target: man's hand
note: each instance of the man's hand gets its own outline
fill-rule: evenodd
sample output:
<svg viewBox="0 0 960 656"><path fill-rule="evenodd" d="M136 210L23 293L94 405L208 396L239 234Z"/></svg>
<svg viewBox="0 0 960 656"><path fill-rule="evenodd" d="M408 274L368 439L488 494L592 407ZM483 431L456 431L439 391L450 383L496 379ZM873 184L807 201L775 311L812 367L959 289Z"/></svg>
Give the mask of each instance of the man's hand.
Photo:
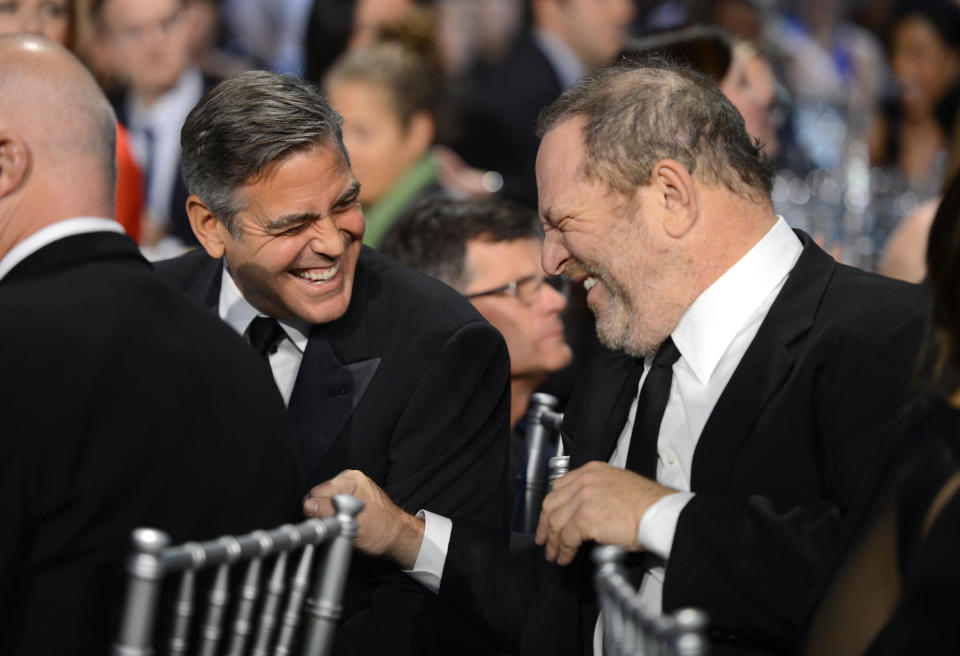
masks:
<svg viewBox="0 0 960 656"><path fill-rule="evenodd" d="M358 517L359 529L356 544L357 549L368 555L382 557L392 561L404 569L412 569L419 551L424 531L424 522L407 513L393 503L383 490L362 473L355 470L345 470L333 478L313 488L305 498L303 507L305 516L321 518L335 515L331 500L336 494L350 494L362 500L366 506Z"/></svg>
<svg viewBox="0 0 960 656"><path fill-rule="evenodd" d="M536 536L537 545L546 545L546 558L564 566L572 561L579 547L584 541L591 540L604 544L621 546L631 550L640 550L637 537L640 520L648 508L661 498L675 492L635 473L600 462L594 461L572 471L555 481L552 492L544 498Z"/></svg>

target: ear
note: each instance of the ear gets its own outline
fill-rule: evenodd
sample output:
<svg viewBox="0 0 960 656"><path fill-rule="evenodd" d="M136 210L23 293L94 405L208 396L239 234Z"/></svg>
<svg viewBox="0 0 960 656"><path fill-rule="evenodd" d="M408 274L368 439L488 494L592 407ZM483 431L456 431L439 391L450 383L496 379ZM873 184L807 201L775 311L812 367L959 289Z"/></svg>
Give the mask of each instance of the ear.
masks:
<svg viewBox="0 0 960 656"><path fill-rule="evenodd" d="M24 141L17 136L5 131L0 131L0 199L14 192L22 186L28 174L32 159L32 154Z"/></svg>
<svg viewBox="0 0 960 656"><path fill-rule="evenodd" d="M667 234L674 238L681 238L694 226L699 214L699 204L693 177L683 165L672 159L662 159L655 164L651 173L651 183L657 191L656 197L662 204L664 210L663 227Z"/></svg>
<svg viewBox="0 0 960 656"><path fill-rule="evenodd" d="M407 132L407 139L411 153L422 153L427 151L433 143L436 129L436 123L434 118L428 112L422 111L418 111L413 114L409 120Z"/></svg>
<svg viewBox="0 0 960 656"><path fill-rule="evenodd" d="M196 195L190 195L186 202L186 210L192 230L200 243L209 255L216 259L222 258L226 250L224 239L227 231L226 227L207 207Z"/></svg>

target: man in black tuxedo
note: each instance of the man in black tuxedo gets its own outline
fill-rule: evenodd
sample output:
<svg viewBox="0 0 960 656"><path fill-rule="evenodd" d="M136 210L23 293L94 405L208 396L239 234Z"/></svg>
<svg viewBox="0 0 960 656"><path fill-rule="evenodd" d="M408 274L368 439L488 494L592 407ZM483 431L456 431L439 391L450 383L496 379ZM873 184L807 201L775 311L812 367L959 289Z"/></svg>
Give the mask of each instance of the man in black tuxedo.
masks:
<svg viewBox="0 0 960 656"><path fill-rule="evenodd" d="M351 172L339 129L342 121L313 83L265 72L249 72L226 81L207 94L187 118L182 133L182 170L191 195L187 204L191 225L204 249L158 265L159 275L207 306L251 342L267 360L298 429L300 461L306 483L313 486L347 468L362 470L410 512L426 511L472 520L500 530L507 525L508 386L509 366L504 339L454 290L362 246L364 222L358 199L359 185ZM434 629L414 630L434 621L418 604L435 602L410 578L382 562L359 559L348 593L344 635L356 651L429 653Z"/></svg>
<svg viewBox="0 0 960 656"><path fill-rule="evenodd" d="M0 405L0 654L106 654L117 632L132 530L143 525L163 529L177 542L273 527L297 519L301 497L292 427L271 379L250 349L217 319L161 282L111 216L115 181L115 117L105 97L83 65L61 47L37 36L0 36L0 344L0 370L3 383Z"/></svg>
<svg viewBox="0 0 960 656"><path fill-rule="evenodd" d="M598 654L587 542L616 544L637 552L641 603L651 613L693 605L709 613L714 654L789 652L809 599L838 555L841 534L874 477L878 457L923 408L923 397L910 388L923 325L920 289L838 264L801 232L793 232L774 213L770 199L771 174L737 112L708 78L651 61L643 66L610 69L585 79L550 106L541 119L542 140L537 163L540 215L546 233L541 258L548 274L564 274L586 287L601 341L618 352L598 360L579 382L566 409L562 430L571 452L571 472L559 480L544 502L536 541L545 549L507 555L490 535L466 522L418 521L403 515L367 480L352 472L317 487L305 504L307 514L329 515L329 493L355 490L370 503L360 548L410 566L416 560L421 533L427 545L439 522L449 534L438 594L474 614L519 653Z"/></svg>

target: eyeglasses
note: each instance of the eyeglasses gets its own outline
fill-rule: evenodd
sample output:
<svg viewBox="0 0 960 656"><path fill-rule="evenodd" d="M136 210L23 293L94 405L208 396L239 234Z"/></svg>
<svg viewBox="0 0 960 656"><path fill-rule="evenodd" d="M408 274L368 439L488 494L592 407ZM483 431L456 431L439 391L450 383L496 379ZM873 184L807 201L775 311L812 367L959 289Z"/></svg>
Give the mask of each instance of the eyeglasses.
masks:
<svg viewBox="0 0 960 656"><path fill-rule="evenodd" d="M118 28L114 30L113 35L119 44L126 47L143 42L148 36L155 32L163 36L168 35L179 23L184 14L184 7L179 7L170 14L157 20L145 24Z"/></svg>
<svg viewBox="0 0 960 656"><path fill-rule="evenodd" d="M514 296L522 303L526 305L534 305L539 299L544 282L567 298L569 290L569 280L562 276L551 276L547 277L540 274L533 274L510 282L502 286L488 290L465 295L465 298L470 299L486 296L497 295L509 295Z"/></svg>

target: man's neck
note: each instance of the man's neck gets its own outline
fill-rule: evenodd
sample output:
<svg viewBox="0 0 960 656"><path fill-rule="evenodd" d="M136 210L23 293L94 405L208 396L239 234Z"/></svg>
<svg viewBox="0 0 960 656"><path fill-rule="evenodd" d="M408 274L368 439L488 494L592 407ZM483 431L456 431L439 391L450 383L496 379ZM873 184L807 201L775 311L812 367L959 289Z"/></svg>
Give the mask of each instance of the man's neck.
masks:
<svg viewBox="0 0 960 656"><path fill-rule="evenodd" d="M155 88L143 89L136 89L135 92L138 99L145 108L148 108L155 104L163 95L170 91L173 87L166 89Z"/></svg>

